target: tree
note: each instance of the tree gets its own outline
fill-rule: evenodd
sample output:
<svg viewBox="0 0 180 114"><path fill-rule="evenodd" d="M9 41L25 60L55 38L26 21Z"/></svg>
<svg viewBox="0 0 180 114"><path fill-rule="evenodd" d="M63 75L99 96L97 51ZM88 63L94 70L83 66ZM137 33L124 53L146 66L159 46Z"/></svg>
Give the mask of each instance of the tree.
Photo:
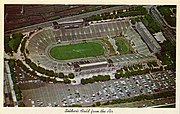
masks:
<svg viewBox="0 0 180 114"><path fill-rule="evenodd" d="M70 84L71 82L69 79L65 78L64 79L64 83L66 84Z"/></svg>
<svg viewBox="0 0 180 114"><path fill-rule="evenodd" d="M46 77L46 82L49 82L50 81L50 77Z"/></svg>
<svg viewBox="0 0 180 114"><path fill-rule="evenodd" d="M82 86L83 85L87 84L86 79L83 79L82 77L81 82Z"/></svg>
<svg viewBox="0 0 180 114"><path fill-rule="evenodd" d="M119 79L121 77L120 74L116 73L115 76L116 79Z"/></svg>
<svg viewBox="0 0 180 114"><path fill-rule="evenodd" d="M46 78L42 76L40 76L40 80L45 81L46 81Z"/></svg>
<svg viewBox="0 0 180 114"><path fill-rule="evenodd" d="M25 104L23 102L19 102L18 105L20 107L25 107Z"/></svg>
<svg viewBox="0 0 180 114"><path fill-rule="evenodd" d="M92 107L95 107L97 105L93 104Z"/></svg>
<svg viewBox="0 0 180 114"><path fill-rule="evenodd" d="M12 53L12 50L10 46L9 48L9 41L11 40L9 35L5 35L4 38L5 36L4 41L4 48L6 53Z"/></svg>
<svg viewBox="0 0 180 114"><path fill-rule="evenodd" d="M63 73L59 73L58 77L60 78L64 78L64 74Z"/></svg>
<svg viewBox="0 0 180 114"><path fill-rule="evenodd" d="M102 104L100 102L96 102L96 106L100 106Z"/></svg>
<svg viewBox="0 0 180 114"><path fill-rule="evenodd" d="M98 82L99 80L100 75L96 76L94 76L92 77L95 82Z"/></svg>
<svg viewBox="0 0 180 114"><path fill-rule="evenodd" d="M68 74L68 76L71 80L72 79L75 77L73 73L69 73L71 74Z"/></svg>
<svg viewBox="0 0 180 114"><path fill-rule="evenodd" d="M16 53L17 53L17 50L21 42L22 37L23 39L23 34L21 33L14 33L13 35L12 33L12 38L8 43L10 48Z"/></svg>
<svg viewBox="0 0 180 114"><path fill-rule="evenodd" d="M21 48L20 49L21 53L24 53L25 49L25 46L27 39L28 41L28 37L24 38L24 39L21 43Z"/></svg>
<svg viewBox="0 0 180 114"><path fill-rule="evenodd" d="M89 83L94 83L95 82L93 78L88 78L87 81Z"/></svg>

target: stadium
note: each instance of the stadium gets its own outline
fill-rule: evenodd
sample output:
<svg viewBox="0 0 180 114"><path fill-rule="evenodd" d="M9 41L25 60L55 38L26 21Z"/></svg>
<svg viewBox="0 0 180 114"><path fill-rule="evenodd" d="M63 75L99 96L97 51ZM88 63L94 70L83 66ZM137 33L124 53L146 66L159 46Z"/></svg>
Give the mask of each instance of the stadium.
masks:
<svg viewBox="0 0 180 114"><path fill-rule="evenodd" d="M39 66L49 70L53 70L55 72L62 72L65 74L73 73L79 76L82 74L94 73L99 73L107 71L111 71L116 70L125 66L131 66L131 65L155 60L145 43L142 40L140 36L134 29L131 25L129 19L122 19L118 18L113 20L102 20L101 22L97 22L87 23L82 19L73 21L57 23L58 22L53 22L51 27L42 29L32 34L27 42L26 47L28 51L27 57Z"/></svg>
<svg viewBox="0 0 180 114"><path fill-rule="evenodd" d="M158 15L158 11L154 12L155 9L163 6L149 5L49 5L30 5L9 5L5 5L4 48L4 107L8 106L23 107L91 107L105 107L103 106L112 107L132 107L150 107L158 104L171 103L175 103L176 76L175 73L175 48L168 38L172 37L168 35L170 31L166 34L166 24L162 24L159 20L164 17ZM159 102L160 98L165 99ZM173 10L171 7L167 9ZM167 48L172 46L172 48Z"/></svg>

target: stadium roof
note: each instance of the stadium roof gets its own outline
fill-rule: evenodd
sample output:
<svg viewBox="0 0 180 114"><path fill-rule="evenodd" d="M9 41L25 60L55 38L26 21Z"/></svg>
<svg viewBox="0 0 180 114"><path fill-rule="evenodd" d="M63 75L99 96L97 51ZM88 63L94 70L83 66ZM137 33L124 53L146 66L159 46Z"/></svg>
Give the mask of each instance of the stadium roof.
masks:
<svg viewBox="0 0 180 114"><path fill-rule="evenodd" d="M107 64L108 62L107 61L103 61L103 62L92 63L79 65L81 67L96 66L97 65Z"/></svg>
<svg viewBox="0 0 180 114"><path fill-rule="evenodd" d="M77 23L81 23L85 21L82 19L78 19L80 20L68 21L61 22L58 24L68 24Z"/></svg>
<svg viewBox="0 0 180 114"><path fill-rule="evenodd" d="M148 46L149 46L152 51L155 51L156 54L156 51L154 50L159 50L162 48L160 46L155 39L148 30L142 22L137 22L136 24L136 28L137 30L145 41Z"/></svg>
<svg viewBox="0 0 180 114"><path fill-rule="evenodd" d="M140 26L144 31L153 44L158 48L161 48L157 42L151 34L147 29L143 23L142 22L138 22L138 23Z"/></svg>

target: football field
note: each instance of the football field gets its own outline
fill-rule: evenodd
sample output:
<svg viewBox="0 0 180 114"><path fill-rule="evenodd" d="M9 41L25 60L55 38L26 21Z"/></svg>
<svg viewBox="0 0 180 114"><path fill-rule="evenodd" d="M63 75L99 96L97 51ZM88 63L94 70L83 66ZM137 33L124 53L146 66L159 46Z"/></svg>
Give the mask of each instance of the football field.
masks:
<svg viewBox="0 0 180 114"><path fill-rule="evenodd" d="M50 52L50 56L57 60L63 60L74 59L81 58L90 57L94 57L103 55L104 51L104 50L103 46L96 42L86 42L84 43L69 44L67 45L58 45L51 48L49 54Z"/></svg>

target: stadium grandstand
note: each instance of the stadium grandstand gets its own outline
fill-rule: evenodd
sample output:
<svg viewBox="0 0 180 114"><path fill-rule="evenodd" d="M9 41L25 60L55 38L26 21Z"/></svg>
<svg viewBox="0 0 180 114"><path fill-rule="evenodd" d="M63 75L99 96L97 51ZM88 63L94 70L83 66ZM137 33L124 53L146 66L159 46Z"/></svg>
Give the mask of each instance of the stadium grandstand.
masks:
<svg viewBox="0 0 180 114"><path fill-rule="evenodd" d="M52 23L53 28L56 29L69 29L83 27L81 26L85 25L85 21L82 19L74 21L70 21L60 22L61 23L56 22L56 21Z"/></svg>
<svg viewBox="0 0 180 114"><path fill-rule="evenodd" d="M131 65L139 63L141 63L154 60L154 58L151 54L148 48L142 40L139 35L130 25L130 23L128 19L123 20L119 19L118 20L114 20L106 22L94 23L87 26L83 26L79 28L61 29L54 29L54 27L48 28L44 28L32 34L27 42L26 48L29 50L28 58L30 58L33 62L38 64L38 66L59 72L63 72L66 74L78 71L80 75L81 74L90 72L97 72L97 70L104 72L104 70L111 69L117 69L126 65ZM62 44L60 45L70 44L73 42L82 42L87 41L98 40L102 38L107 38L107 36L111 37L112 38L117 36L118 36L124 35L130 43L133 49L136 50L133 54L119 55L112 56L108 57L104 56L96 57L81 58L69 60L57 60L49 56L49 49L53 46L51 45ZM65 23L60 23L63 24L70 24L73 22L63 22ZM129 62L129 59L131 59L131 62Z"/></svg>
<svg viewBox="0 0 180 114"><path fill-rule="evenodd" d="M153 53L160 53L161 48L157 41L155 39L148 30L142 22L136 22L136 24L135 25L137 30L143 39L146 43L147 45Z"/></svg>
<svg viewBox="0 0 180 114"><path fill-rule="evenodd" d="M125 33L126 38L130 41L129 42L135 51L138 53L146 55L151 55L151 54L147 46L143 41L141 38L141 36L131 27L130 26L127 30L126 35Z"/></svg>

